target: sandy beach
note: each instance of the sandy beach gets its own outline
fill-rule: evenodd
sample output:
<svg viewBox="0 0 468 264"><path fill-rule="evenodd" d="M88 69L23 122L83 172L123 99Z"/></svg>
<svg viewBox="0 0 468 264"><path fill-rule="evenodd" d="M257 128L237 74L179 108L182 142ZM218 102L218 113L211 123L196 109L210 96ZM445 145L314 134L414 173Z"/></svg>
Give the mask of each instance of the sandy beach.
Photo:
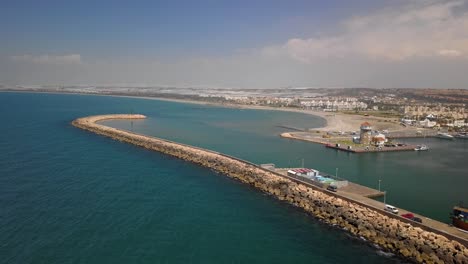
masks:
<svg viewBox="0 0 468 264"><path fill-rule="evenodd" d="M398 121L394 118L385 118L381 117L347 114L336 112L327 112L314 110L291 108L250 105L228 104L213 103L193 100L174 99L153 97L137 96L130 96L110 95L110 96L134 98L167 101L203 105L242 109L251 109L260 110L281 111L302 113L320 117L326 120L326 125L323 127L313 129L315 130L327 132L332 131L358 131L360 126L364 122L369 122L376 130L403 131L409 129L400 126Z"/></svg>

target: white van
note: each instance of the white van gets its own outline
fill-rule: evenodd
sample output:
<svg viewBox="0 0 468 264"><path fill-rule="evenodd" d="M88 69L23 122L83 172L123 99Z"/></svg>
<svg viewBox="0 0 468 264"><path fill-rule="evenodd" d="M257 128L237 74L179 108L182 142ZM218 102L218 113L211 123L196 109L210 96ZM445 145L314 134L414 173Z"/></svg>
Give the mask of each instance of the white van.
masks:
<svg viewBox="0 0 468 264"><path fill-rule="evenodd" d="M395 214L398 214L398 209L396 207L389 205L385 205L385 206L384 210L387 211L391 212Z"/></svg>

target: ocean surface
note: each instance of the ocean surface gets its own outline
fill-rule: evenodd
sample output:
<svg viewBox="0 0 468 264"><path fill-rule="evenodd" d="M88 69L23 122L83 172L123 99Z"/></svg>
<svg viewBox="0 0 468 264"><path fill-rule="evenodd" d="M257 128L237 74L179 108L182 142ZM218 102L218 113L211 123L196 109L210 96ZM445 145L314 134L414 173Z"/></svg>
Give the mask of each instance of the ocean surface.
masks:
<svg viewBox="0 0 468 264"><path fill-rule="evenodd" d="M2 121L0 143L0 263L400 263L401 260L386 255L365 241L351 237L344 231L325 225L297 209L227 177L183 161L96 135L70 126L72 119L88 115L133 112L147 115L149 119L140 121L108 121L109 125L220 151L258 163L275 162L278 167L299 166L303 157L306 166L333 173L338 166L339 176L374 187L382 180L382 188L388 192L387 202L448 222L448 214L453 204L466 198L468 142L420 139L432 149L425 153L410 152L355 155L330 150L318 145L283 139L277 135L285 130L277 126L316 127L324 125L323 119L303 114L272 111L234 109L142 99L59 94L0 93L0 116Z"/></svg>

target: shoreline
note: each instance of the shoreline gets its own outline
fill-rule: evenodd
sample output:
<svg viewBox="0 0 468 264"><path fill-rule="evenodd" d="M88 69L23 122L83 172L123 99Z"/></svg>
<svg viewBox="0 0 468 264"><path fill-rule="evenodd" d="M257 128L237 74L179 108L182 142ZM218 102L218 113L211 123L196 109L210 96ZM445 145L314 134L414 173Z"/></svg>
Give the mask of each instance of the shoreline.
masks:
<svg viewBox="0 0 468 264"><path fill-rule="evenodd" d="M262 106L254 105L230 104L217 103L186 99L166 98L154 96L129 95L89 93L71 92L49 91L10 90L0 90L0 92L9 92L32 93L59 94L73 94L80 95L103 96L140 99L149 100L154 100L171 102L192 104L236 109L262 110L269 111L278 111L300 113L310 115L321 118L325 120L325 126L321 127L313 128L314 130L325 131L338 131L342 128L351 128L347 122L350 122L350 117L363 118L363 116L321 111L303 109L299 109L283 107ZM378 120L383 118L375 117L365 118L367 120ZM356 130L360 127L357 126L352 128Z"/></svg>
<svg viewBox="0 0 468 264"><path fill-rule="evenodd" d="M410 137L419 137L416 129L408 127L402 128L401 126L390 121L395 118L387 118L372 116L365 116L335 112L331 112L285 107L278 107L254 105L244 105L240 104L209 102L198 100L167 98L148 95L131 95L92 93L49 91L8 90L0 90L0 92L40 93L51 94L70 94L88 96L104 96L120 98L125 98L171 102L223 108L270 111L278 111L304 114L319 118L325 121L324 125L320 127L308 127L302 128L305 134L310 133L312 134L304 136L289 130L278 135L279 137L291 140L296 140L308 143L320 144L326 146L335 143L333 138L313 138L316 134L311 132L322 133L330 133L358 131L362 123L370 121L373 125L373 129L380 130L384 129L391 132L387 136L394 139ZM351 150L352 153L377 153L383 151L368 151L361 147L360 150ZM414 150L415 146L399 150L395 150L385 149L385 151L403 151ZM341 151L350 151L345 148L335 148ZM352 136L348 134L347 139L350 140ZM399 136L392 137L392 132ZM342 140L342 138L337 138L337 140ZM426 134L432 132L423 132Z"/></svg>
<svg viewBox="0 0 468 264"><path fill-rule="evenodd" d="M142 115L126 115L111 115L91 116L77 119L72 122L73 126L116 140L159 152L208 168L252 186L261 191L269 194L278 199L289 203L301 209L328 224L338 226L357 237L362 237L378 245L387 251L392 252L403 258L422 263L464 263L468 258L468 252L466 239L458 238L444 230L417 223L394 214L384 211L380 205L376 207L367 203L350 197L346 197L339 193L333 193L293 178L270 171L250 162L243 160L214 151L135 133L102 125L96 122L109 119L141 119L146 117Z"/></svg>
<svg viewBox="0 0 468 264"><path fill-rule="evenodd" d="M7 90L0 90L0 92L38 93L53 94L67 94L116 97L149 100L154 100L197 105L219 107L234 109L244 109L270 111L279 111L304 114L313 116L317 118L321 118L325 121L325 125L321 127L305 127L304 130L327 132L350 131L357 131L363 122L370 122L376 131L385 129L395 133L406 132L416 132L416 129L408 127L400 127L399 122L395 122L394 118L388 118L373 116L367 116L352 114L348 114L337 112L329 112L306 109L293 108L289 107L278 107L254 105L249 105L239 104L210 102L191 99L185 99L169 98L147 95L133 95L113 94L72 92L31 90L18 90L11 89Z"/></svg>

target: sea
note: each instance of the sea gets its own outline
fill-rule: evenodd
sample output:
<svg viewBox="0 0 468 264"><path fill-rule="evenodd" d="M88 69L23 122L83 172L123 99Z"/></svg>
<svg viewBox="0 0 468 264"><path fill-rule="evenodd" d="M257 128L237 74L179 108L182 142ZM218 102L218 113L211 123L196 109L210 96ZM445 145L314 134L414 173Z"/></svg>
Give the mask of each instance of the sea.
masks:
<svg viewBox="0 0 468 264"><path fill-rule="evenodd" d="M300 167L303 158L305 165L376 189L379 179L382 189L387 191L387 202L447 223L452 206L467 199L468 140L414 139L409 141L430 146L430 152L416 152L351 154L325 148L321 145L280 138L279 133L286 131L282 126L309 128L324 126L326 120L310 115L289 112L230 108L135 98L64 94L0 92L1 137L0 144L0 263L402 263L402 260L382 251L367 241L350 236L346 231L325 224L298 209L216 172L178 159L123 143L75 128L70 123L73 119L90 115L120 113L140 113L149 117L144 121L105 121L107 125L219 151L257 163L274 163L278 167Z"/></svg>

